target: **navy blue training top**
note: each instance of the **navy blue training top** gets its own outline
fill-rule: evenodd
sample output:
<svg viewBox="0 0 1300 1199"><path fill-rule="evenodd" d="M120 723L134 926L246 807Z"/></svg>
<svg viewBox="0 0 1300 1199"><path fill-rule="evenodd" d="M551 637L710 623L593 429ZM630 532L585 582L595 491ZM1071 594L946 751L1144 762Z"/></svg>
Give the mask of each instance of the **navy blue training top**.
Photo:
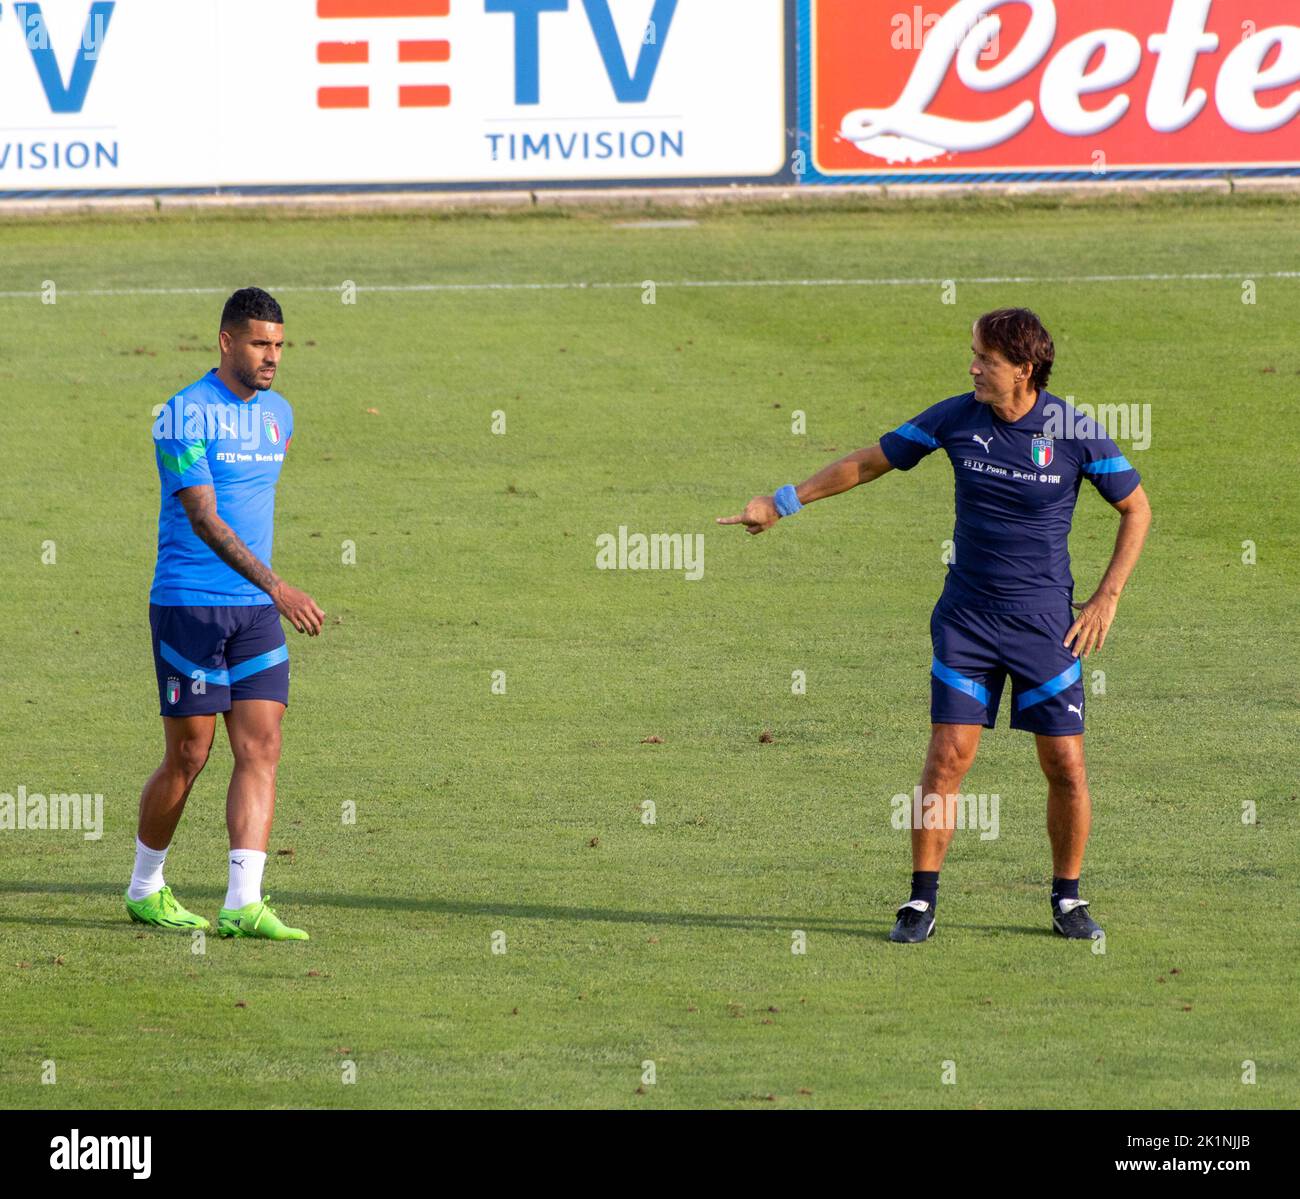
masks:
<svg viewBox="0 0 1300 1199"><path fill-rule="evenodd" d="M936 449L945 449L954 468L956 516L954 536L955 554L945 582L944 597L966 607L995 612L1058 612L1074 595L1067 542L1081 481L1085 476L1108 502L1120 502L1137 487L1141 477L1098 423L1047 391L1040 391L1033 408L1017 422L1005 422L970 392L943 400L880 439L881 450L894 468L907 471Z"/></svg>

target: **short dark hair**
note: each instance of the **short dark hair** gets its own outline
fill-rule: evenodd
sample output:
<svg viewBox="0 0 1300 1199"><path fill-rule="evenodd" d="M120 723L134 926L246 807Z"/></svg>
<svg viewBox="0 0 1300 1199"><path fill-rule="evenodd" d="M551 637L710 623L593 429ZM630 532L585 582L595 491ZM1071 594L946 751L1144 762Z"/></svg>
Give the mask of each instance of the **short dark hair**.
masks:
<svg viewBox="0 0 1300 1199"><path fill-rule="evenodd" d="M1035 388L1041 390L1047 386L1054 364L1054 342L1035 313L1025 308L1005 308L986 313L978 319L975 326L979 339L986 347L997 350L1010 362L1016 365L1031 363L1033 368L1032 377Z"/></svg>
<svg viewBox="0 0 1300 1199"><path fill-rule="evenodd" d="M246 327L249 322L256 320L283 325L284 319L280 305L270 294L260 288L249 287L238 290L230 296L223 309L220 328L224 330Z"/></svg>

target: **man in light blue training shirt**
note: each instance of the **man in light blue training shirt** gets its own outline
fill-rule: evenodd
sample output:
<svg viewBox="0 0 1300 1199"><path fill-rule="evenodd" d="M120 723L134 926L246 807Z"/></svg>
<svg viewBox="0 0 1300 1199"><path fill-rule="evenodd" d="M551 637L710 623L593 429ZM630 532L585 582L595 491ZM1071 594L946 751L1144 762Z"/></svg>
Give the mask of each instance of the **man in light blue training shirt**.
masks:
<svg viewBox="0 0 1300 1199"><path fill-rule="evenodd" d="M221 365L173 397L159 412L152 428L161 489L157 563L150 599L150 623L166 746L164 760L146 783L141 796L135 868L124 898L131 920L166 928L209 928L209 921L182 908L163 879L163 863L187 799L212 747L217 712L223 715L235 761L226 808L230 845L227 895L217 923L221 936L306 941L307 933L283 925L260 892L274 809L281 720L288 703L289 664L281 615L300 632L318 636L325 615L308 594L286 584L271 569L275 489L295 425L289 402L271 389L283 348L283 313L277 301L257 287L234 292L223 309L220 332Z"/></svg>

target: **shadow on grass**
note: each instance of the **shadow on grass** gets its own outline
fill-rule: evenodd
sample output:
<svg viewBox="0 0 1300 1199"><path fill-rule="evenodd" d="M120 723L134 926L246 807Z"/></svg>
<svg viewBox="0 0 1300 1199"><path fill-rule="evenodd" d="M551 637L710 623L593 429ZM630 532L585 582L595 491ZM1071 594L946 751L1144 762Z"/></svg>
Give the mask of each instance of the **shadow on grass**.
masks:
<svg viewBox="0 0 1300 1199"><path fill-rule="evenodd" d="M99 920L41 916L21 916L6 914L0 916L0 924L16 924L65 928L111 929L119 927L121 922L117 920Z"/></svg>
<svg viewBox="0 0 1300 1199"><path fill-rule="evenodd" d="M683 912L662 912L533 903L512 903L391 895L344 895L284 890L275 892L286 904L312 906L430 913L451 916L486 916L517 919L600 922L750 930L803 930L875 940L885 938L893 918L849 924L833 918L809 916ZM0 881L0 894L19 894L100 896L120 901L122 887L115 883L43 883ZM1032 936L1053 936L1051 927L979 924L946 920L937 936L946 929ZM117 921L72 920L45 916L24 917L12 914L12 904L8 915L0 916L0 923L67 925L100 928L117 927ZM219 903L225 897L225 890L209 886L185 886L185 897L191 903L196 897Z"/></svg>

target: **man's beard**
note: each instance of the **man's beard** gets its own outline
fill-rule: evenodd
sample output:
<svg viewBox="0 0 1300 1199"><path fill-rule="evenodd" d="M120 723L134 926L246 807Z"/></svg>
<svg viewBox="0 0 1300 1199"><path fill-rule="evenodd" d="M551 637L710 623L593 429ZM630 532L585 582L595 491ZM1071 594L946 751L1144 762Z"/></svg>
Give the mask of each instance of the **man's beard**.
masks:
<svg viewBox="0 0 1300 1199"><path fill-rule="evenodd" d="M264 379L257 373L257 369L245 371L241 370L236 372L236 377L243 386L259 391L270 390L275 376L268 380Z"/></svg>

